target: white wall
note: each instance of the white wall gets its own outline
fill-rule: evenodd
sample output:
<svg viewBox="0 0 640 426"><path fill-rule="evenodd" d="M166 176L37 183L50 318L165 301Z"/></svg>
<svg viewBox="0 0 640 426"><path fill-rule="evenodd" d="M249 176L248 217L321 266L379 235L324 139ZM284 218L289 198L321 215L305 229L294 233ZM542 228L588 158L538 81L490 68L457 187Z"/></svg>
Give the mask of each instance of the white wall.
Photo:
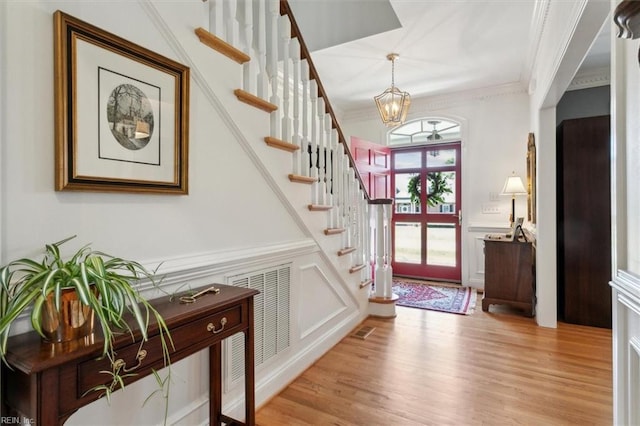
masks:
<svg viewBox="0 0 640 426"><path fill-rule="evenodd" d="M640 395L640 191L638 184L640 180L640 126L637 118L640 111L640 102L636 96L640 87L640 77L637 57L639 45L637 40L618 39L614 36L612 42L612 153L612 236L613 254L612 258L613 316L613 382L614 386L613 411L613 424L638 424L640 420L640 407L637 402ZM619 2L611 0L612 8Z"/></svg>
<svg viewBox="0 0 640 426"><path fill-rule="evenodd" d="M4 121L2 176L5 187L2 193L3 233L3 260L40 250L44 243L59 240L69 235L78 234L78 244L92 242L103 250L142 260L163 259L180 254L245 247L301 239L305 234L288 215L254 166L195 85L191 84L190 133L190 192L188 196L136 194L115 194L53 191L54 177L53 54L52 50L53 24L52 13L59 8L68 13L174 59L175 55L137 3L119 3L117 7L107 2L92 2L89 8L85 2L42 2L9 2L2 29L8 47L3 53L6 61L2 76L7 108ZM192 0L181 5L198 19L202 5Z"/></svg>
<svg viewBox="0 0 640 426"><path fill-rule="evenodd" d="M483 281L478 278L478 262L474 257L483 246L477 244L477 229L508 227L511 210L511 198L499 195L507 177L514 172L526 180L526 157L529 126L529 96L521 87L515 85L417 100L412 103L407 121L425 117L440 117L453 120L461 123L462 139L462 199L463 221L462 284L483 288ZM382 125L376 111L372 109L355 115L344 116L340 122L346 138L355 136L379 143L386 143L386 135L389 129ZM526 197L517 197L516 202L516 215L527 217ZM499 213L482 213L483 204L498 207Z"/></svg>
<svg viewBox="0 0 640 426"><path fill-rule="evenodd" d="M361 321L366 311L366 290L359 289L357 277L349 277L347 265L331 260L326 253L336 253L341 239L319 240L324 214L308 220L309 187L293 187L286 177L292 160L277 150L268 151L262 139L268 132L269 115L236 101L231 91L240 84L240 66L198 42L193 30L198 26L207 26L205 4L201 0L136 2L64 1L0 2L1 71L0 76L0 171L2 190L0 197L0 264L21 256L37 256L46 244L77 233L69 249L91 242L98 249L153 266L163 261L161 272L167 273L167 291L182 285L196 286L213 282L224 283L229 276L283 263L292 264L291 285L292 322L291 348L257 372L257 404L261 404L287 384ZM127 194L54 191L53 36L53 12L57 9L191 67L190 131L189 136L189 195ZM110 408L103 400L87 406L71 417L68 424L159 424L162 420L162 404L158 399L141 409L141 402L157 387L153 378L145 378L115 395ZM206 354L186 359L175 365L168 422L182 425L207 422ZM241 391L232 388L223 398L231 414L242 418ZM15 331L27 331L26 320ZM274 174L269 168L287 165Z"/></svg>
<svg viewBox="0 0 640 426"><path fill-rule="evenodd" d="M536 319L539 325L550 327L557 327L557 264L556 241L556 169L555 139L556 115L555 108L570 83L609 14L609 2L596 0L583 0L574 2L548 2L545 15L546 23L533 67L531 88L531 130L535 133L538 150L537 185L538 192L536 272L538 308Z"/></svg>

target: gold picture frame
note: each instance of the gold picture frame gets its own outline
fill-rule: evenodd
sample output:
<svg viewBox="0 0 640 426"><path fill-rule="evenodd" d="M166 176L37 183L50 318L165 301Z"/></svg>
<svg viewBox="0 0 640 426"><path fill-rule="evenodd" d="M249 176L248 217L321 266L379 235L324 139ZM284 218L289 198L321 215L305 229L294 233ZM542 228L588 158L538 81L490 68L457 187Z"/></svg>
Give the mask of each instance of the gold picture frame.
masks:
<svg viewBox="0 0 640 426"><path fill-rule="evenodd" d="M533 133L528 133L527 150L527 197L528 219L532 224L536 224L536 153L535 138Z"/></svg>
<svg viewBox="0 0 640 426"><path fill-rule="evenodd" d="M190 71L188 67L57 10L54 14L54 84L55 106L55 189L59 191L91 191L181 194L188 194L188 131Z"/></svg>

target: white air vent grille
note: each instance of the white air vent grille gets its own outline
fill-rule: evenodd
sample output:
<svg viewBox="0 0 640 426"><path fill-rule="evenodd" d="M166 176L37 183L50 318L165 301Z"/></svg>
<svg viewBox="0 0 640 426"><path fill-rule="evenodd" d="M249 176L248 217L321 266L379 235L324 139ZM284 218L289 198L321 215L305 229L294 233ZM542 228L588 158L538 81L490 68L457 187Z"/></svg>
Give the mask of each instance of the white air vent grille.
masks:
<svg viewBox="0 0 640 426"><path fill-rule="evenodd" d="M254 296L254 313L255 367L259 366L288 347L290 343L290 265L280 265L274 268L237 276L229 277L228 281L231 285L259 290L260 294ZM238 333L227 341L227 363L227 387L231 387L235 382L244 377L244 333Z"/></svg>

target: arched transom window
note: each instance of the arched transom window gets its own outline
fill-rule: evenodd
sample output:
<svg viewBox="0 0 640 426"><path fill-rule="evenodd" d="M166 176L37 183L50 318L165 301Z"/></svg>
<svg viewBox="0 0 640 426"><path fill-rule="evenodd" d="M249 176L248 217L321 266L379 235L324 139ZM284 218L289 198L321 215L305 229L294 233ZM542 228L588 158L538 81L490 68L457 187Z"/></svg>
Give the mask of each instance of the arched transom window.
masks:
<svg viewBox="0 0 640 426"><path fill-rule="evenodd" d="M452 121L438 118L425 118L412 121L397 127L390 132L389 137L389 146L402 146L432 144L460 140L460 124Z"/></svg>

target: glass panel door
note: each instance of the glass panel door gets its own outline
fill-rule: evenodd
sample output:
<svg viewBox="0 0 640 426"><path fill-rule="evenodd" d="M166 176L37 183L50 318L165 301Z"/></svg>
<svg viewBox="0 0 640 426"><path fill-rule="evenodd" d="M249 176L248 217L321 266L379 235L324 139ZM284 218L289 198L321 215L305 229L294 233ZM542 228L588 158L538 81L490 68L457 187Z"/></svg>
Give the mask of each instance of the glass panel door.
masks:
<svg viewBox="0 0 640 426"><path fill-rule="evenodd" d="M392 184L395 208L392 219L393 225L393 274L440 280L461 281L461 269L460 240L461 236L459 220L461 187L460 178L460 143L451 143L413 148L392 150Z"/></svg>

